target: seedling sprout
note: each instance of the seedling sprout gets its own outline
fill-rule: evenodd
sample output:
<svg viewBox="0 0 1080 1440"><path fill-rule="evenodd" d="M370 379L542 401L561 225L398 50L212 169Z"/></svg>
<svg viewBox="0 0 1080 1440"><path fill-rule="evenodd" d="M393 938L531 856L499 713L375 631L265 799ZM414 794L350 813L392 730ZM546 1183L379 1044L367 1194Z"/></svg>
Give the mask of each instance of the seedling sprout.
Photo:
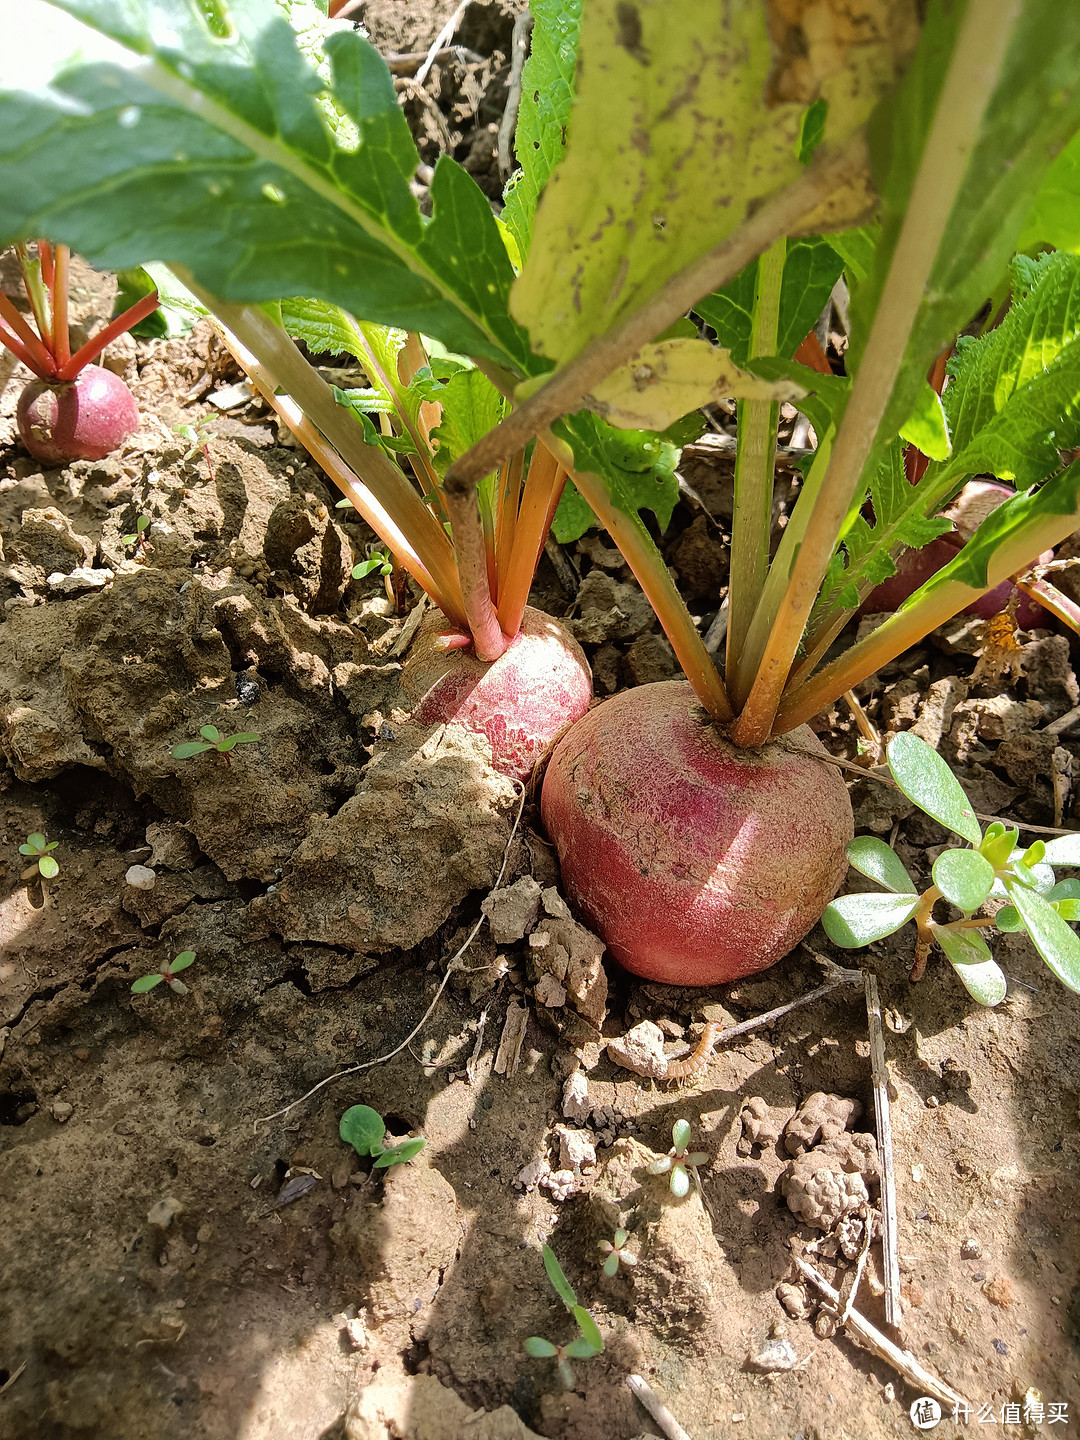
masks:
<svg viewBox="0 0 1080 1440"><path fill-rule="evenodd" d="M672 1127L673 1146L666 1155L648 1165L648 1173L655 1175L670 1174L669 1187L675 1197L681 1199L688 1193L690 1184L690 1171L705 1163L709 1158L706 1152L687 1153L691 1135L690 1123L680 1118Z"/></svg>
<svg viewBox="0 0 1080 1440"><path fill-rule="evenodd" d="M568 1389L574 1388L574 1376L571 1359L587 1359L603 1351L603 1339L588 1310L578 1303L576 1294L566 1277L552 1249L544 1244L542 1253L545 1269L556 1292L578 1325L579 1337L565 1345L558 1345L541 1336L530 1336L523 1342L526 1353L535 1358L556 1358L562 1384Z"/></svg>
<svg viewBox="0 0 1080 1440"><path fill-rule="evenodd" d="M121 536L121 542L125 547L135 545L141 550L147 546L146 533L151 523L151 517L140 513L137 517L135 531Z"/></svg>
<svg viewBox="0 0 1080 1440"><path fill-rule="evenodd" d="M605 1256L602 1268L604 1275L610 1278L616 1274L621 1264L631 1268L637 1265L639 1258L626 1249L629 1236L629 1232L621 1228L615 1231L612 1241L598 1241L600 1250Z"/></svg>
<svg viewBox="0 0 1080 1440"><path fill-rule="evenodd" d="M143 994L148 992L164 981L175 994L183 995L189 993L189 989L183 982L175 978L177 973L189 967L195 960L195 951L184 951L162 966L160 970L141 977L131 984L132 993Z"/></svg>
<svg viewBox="0 0 1080 1440"><path fill-rule="evenodd" d="M913 919L918 932L911 980L920 979L933 946L939 946L974 999L985 1006L997 1005L1006 995L1007 981L980 931L1026 932L1045 963L1066 987L1080 993L1080 939L1068 922L1080 920L1080 880L1055 880L1054 866L1080 867L1080 833L1018 847L1019 830L994 821L983 831L962 786L936 751L918 736L904 731L892 738L887 751L887 764L900 790L925 813L968 842L971 848L947 848L934 860L931 886L921 892L898 856L882 839L858 835L846 848L851 866L886 887L883 891L841 896L827 907L821 921L831 940L842 948L858 948L892 934ZM962 913L955 921L934 920L934 908L942 900ZM988 901L1007 901L994 915L978 914Z"/></svg>
<svg viewBox="0 0 1080 1440"><path fill-rule="evenodd" d="M339 1133L342 1140L353 1146L361 1157L374 1157L374 1168L386 1169L394 1165L410 1161L425 1147L426 1141L423 1136L410 1138L389 1147L383 1144L386 1132L385 1122L378 1112L366 1105L356 1105L348 1109L341 1117L339 1124Z"/></svg>
<svg viewBox="0 0 1080 1440"><path fill-rule="evenodd" d="M255 732L241 732L228 737L222 737L216 727L210 724L199 727L203 740L184 742L175 746L171 752L174 758L181 759L191 758L211 750L226 756L236 745L257 742L262 738Z"/></svg>
<svg viewBox="0 0 1080 1440"><path fill-rule="evenodd" d="M59 872L59 865L51 853L60 845L58 841L47 841L46 836L37 831L27 835L26 841L18 847L20 855L33 858L33 862L22 874L21 879L30 879L39 874L43 879L54 879Z"/></svg>

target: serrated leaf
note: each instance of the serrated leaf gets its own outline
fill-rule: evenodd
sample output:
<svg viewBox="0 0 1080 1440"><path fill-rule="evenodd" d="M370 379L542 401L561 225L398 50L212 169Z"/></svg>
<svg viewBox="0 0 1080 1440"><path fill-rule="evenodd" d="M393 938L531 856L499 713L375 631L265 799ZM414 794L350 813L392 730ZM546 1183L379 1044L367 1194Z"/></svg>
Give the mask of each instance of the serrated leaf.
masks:
<svg viewBox="0 0 1080 1440"><path fill-rule="evenodd" d="M545 1244L542 1251L544 1266L552 1285L568 1310L573 1311L577 1303L577 1297L572 1287L566 1277L552 1249Z"/></svg>
<svg viewBox="0 0 1080 1440"><path fill-rule="evenodd" d="M496 425L505 413L506 402L490 380L478 368L456 372L440 387L439 402L442 406L442 421L432 432L432 438L438 445L435 461L436 468L441 474L478 440Z"/></svg>
<svg viewBox="0 0 1080 1440"><path fill-rule="evenodd" d="M145 265L121 271L117 275L117 294L112 316L118 316L154 290L158 292L158 308L130 330L133 336L143 338L179 338L187 335L198 321L208 315L206 309L165 265L152 262Z"/></svg>
<svg viewBox="0 0 1080 1440"><path fill-rule="evenodd" d="M1073 834L1054 837L1047 842L1044 862L1052 866L1061 866L1080 867L1080 832Z"/></svg>
<svg viewBox="0 0 1080 1440"><path fill-rule="evenodd" d="M1005 998L1007 983L1004 975L977 931L955 931L941 926L935 933L935 937L967 990L978 1003L992 1007Z"/></svg>
<svg viewBox="0 0 1080 1440"><path fill-rule="evenodd" d="M41 876L46 879L53 879L59 874L59 866L56 860L50 855L43 855L38 862L38 869Z"/></svg>
<svg viewBox="0 0 1080 1440"><path fill-rule="evenodd" d="M179 759L186 759L207 752L215 747L209 742L205 741L193 741L182 743L173 748L172 753L173 757Z"/></svg>
<svg viewBox="0 0 1080 1440"><path fill-rule="evenodd" d="M588 1310L578 1304L573 1309L573 1314L580 1330L584 1341L589 1345L591 1353L601 1353L603 1349L603 1342L600 1332Z"/></svg>
<svg viewBox="0 0 1080 1440"><path fill-rule="evenodd" d="M581 20L581 0L531 0L530 9L533 19L530 49L521 77L521 97L515 134L515 151L520 169L506 186L503 220L515 238L522 262L529 252L536 204L549 177L565 154L567 126L573 101L573 84Z"/></svg>
<svg viewBox="0 0 1080 1440"><path fill-rule="evenodd" d="M827 69L813 74L820 52L792 22L789 43L804 46L802 81L813 91L798 102L778 99L786 80L772 73L774 62L766 11L754 0L713 7L693 0L596 0L584 9L578 74L566 156L551 177L537 211L530 254L513 291L512 309L542 351L561 364L624 315L641 307L671 276L729 235L761 199L793 181L801 172L798 148L805 104L819 93L829 104L825 130L829 142L839 142L865 120L876 96L888 86L915 35L914 12L907 5L895 7L891 26L875 4L859 45L829 45ZM839 225L866 207L851 194L847 209L839 196L832 220ZM773 104L761 106L768 85Z"/></svg>
<svg viewBox="0 0 1080 1440"><path fill-rule="evenodd" d="M132 992L139 994L146 993L162 982L164 978L161 972L141 977L134 982L131 987Z"/></svg>
<svg viewBox="0 0 1080 1440"><path fill-rule="evenodd" d="M557 1347L543 1337L530 1336L522 1343L526 1353L535 1358L551 1358L557 1354Z"/></svg>
<svg viewBox="0 0 1080 1440"><path fill-rule="evenodd" d="M176 973L190 967L193 963L196 957L196 952L192 951L185 951L179 953L170 963L169 968L172 975Z"/></svg>
<svg viewBox="0 0 1080 1440"><path fill-rule="evenodd" d="M507 298L513 273L489 203L474 181L444 155L430 186L435 213L425 220L409 187L419 158L384 60L352 27L336 26L322 48L334 106L351 121L352 148L339 144L320 99L328 84L299 52L292 29L271 0L246 0L232 9L237 31L226 46L209 28L201 8L154 0L55 0L56 5L125 47L117 63L68 62L83 33L40 41L36 6L29 4L6 52L0 109L0 241L43 233L67 243L101 268L120 270L166 257L214 295L241 302L275 301L285 294L315 295L367 319L436 335L455 350L486 356L510 369L533 368L524 335L507 315ZM19 89L27 72L39 81L33 90Z"/></svg>
<svg viewBox="0 0 1080 1440"><path fill-rule="evenodd" d="M902 862L892 849L881 838L869 836L858 836L849 843L846 850L848 861L856 870L883 885L896 894L913 895L917 894L917 887Z"/></svg>
<svg viewBox="0 0 1080 1440"><path fill-rule="evenodd" d="M596 416L583 411L557 423L554 428L574 449L575 469L591 471L603 480L613 503L627 515L636 516L641 509L652 509L662 531L666 529L678 496L677 467L679 452L676 447L649 431L618 430Z"/></svg>
<svg viewBox="0 0 1080 1440"><path fill-rule="evenodd" d="M945 762L932 747L911 732L902 732L894 737L888 746L887 759L890 771L903 793L927 814L977 847L982 840L982 831L962 787Z"/></svg>
<svg viewBox="0 0 1080 1440"><path fill-rule="evenodd" d="M1022 920L1026 930L1043 960L1063 984L1075 992L1080 992L1080 939L1065 920L1046 899L1021 884L1011 884L1009 888L1010 897Z"/></svg>
<svg viewBox="0 0 1080 1440"><path fill-rule="evenodd" d="M619 366L594 388L587 404L610 424L628 430L664 430L687 413L727 397L799 403L805 393L801 386L785 377L771 382L738 367L726 351L703 340L682 338L660 341L643 347L631 360Z"/></svg>
<svg viewBox="0 0 1080 1440"><path fill-rule="evenodd" d="M948 424L941 398L927 381L918 392L915 406L900 432L901 438L913 445L932 460L943 461L950 457L952 450Z"/></svg>
<svg viewBox="0 0 1080 1440"><path fill-rule="evenodd" d="M897 930L914 915L919 905L919 896L913 895L872 893L841 896L829 904L823 913L821 922L830 940L843 948L858 948L883 938Z"/></svg>
<svg viewBox="0 0 1080 1440"><path fill-rule="evenodd" d="M947 849L940 854L933 865L932 876L934 883L942 892L945 899L968 915L978 909L988 897L995 880L994 867L978 850Z"/></svg>
<svg viewBox="0 0 1080 1440"><path fill-rule="evenodd" d="M354 1147L360 1156L378 1156L381 1152L386 1129L382 1118L377 1111L365 1105L355 1105L346 1110L340 1118L339 1133L341 1139Z"/></svg>

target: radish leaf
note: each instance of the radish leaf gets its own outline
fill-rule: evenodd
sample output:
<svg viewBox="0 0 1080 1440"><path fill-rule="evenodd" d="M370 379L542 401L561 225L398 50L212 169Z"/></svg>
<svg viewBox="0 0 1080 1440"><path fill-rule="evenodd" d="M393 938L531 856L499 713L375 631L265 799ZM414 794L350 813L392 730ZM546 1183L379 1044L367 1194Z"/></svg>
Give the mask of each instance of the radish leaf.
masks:
<svg viewBox="0 0 1080 1440"><path fill-rule="evenodd" d="M381 1153L385 1134L385 1125L380 1115L373 1108L363 1105L355 1105L346 1110L340 1118L339 1133L342 1140L354 1147L360 1156L376 1156Z"/></svg>

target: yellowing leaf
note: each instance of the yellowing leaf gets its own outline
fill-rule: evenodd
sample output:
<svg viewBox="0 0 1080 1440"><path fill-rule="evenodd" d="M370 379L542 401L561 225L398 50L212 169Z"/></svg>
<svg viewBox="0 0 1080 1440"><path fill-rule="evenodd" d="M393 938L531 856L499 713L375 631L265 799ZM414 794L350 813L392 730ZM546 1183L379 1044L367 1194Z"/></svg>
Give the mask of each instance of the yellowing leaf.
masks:
<svg viewBox="0 0 1080 1440"><path fill-rule="evenodd" d="M586 404L611 424L620 428L663 430L690 411L724 397L797 402L807 391L790 379L765 380L740 369L725 350L698 339L672 339L647 345L629 362L608 376L593 392Z"/></svg>

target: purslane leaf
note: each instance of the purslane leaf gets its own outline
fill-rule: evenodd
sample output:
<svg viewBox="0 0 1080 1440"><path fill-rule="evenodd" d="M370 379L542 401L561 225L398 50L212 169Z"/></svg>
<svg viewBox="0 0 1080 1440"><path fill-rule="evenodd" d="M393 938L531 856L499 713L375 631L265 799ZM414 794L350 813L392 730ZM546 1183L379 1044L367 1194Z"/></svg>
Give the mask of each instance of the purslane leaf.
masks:
<svg viewBox="0 0 1080 1440"><path fill-rule="evenodd" d="M1067 922L1046 899L1023 885L1014 883L1008 886L1011 901L1024 923L1024 927L1043 960L1063 984L1075 992L1080 992L1080 939Z"/></svg>
<svg viewBox="0 0 1080 1440"><path fill-rule="evenodd" d="M889 769L903 793L928 815L977 847L982 838L981 827L960 784L946 763L929 744L910 732L900 732L889 744L887 754Z"/></svg>
<svg viewBox="0 0 1080 1440"><path fill-rule="evenodd" d="M978 1003L991 1007L997 1005L1005 996L1008 987L1005 977L978 931L956 931L943 927L935 931L935 937L967 990Z"/></svg>
<svg viewBox="0 0 1080 1440"><path fill-rule="evenodd" d="M898 894L913 895L917 894L917 887L899 858L889 845L878 837L868 836L858 836L848 844L846 853L849 863L861 873L884 885L891 891Z"/></svg>
<svg viewBox="0 0 1080 1440"><path fill-rule="evenodd" d="M918 895L864 893L841 896L827 906L821 922L830 940L843 948L858 948L883 938L897 930L915 914L920 902Z"/></svg>
<svg viewBox="0 0 1080 1440"><path fill-rule="evenodd" d="M377 52L350 27L326 40L337 103L349 114L360 140L353 151L338 146L318 101L325 83L299 52L291 27L270 0L244 0L242 35L218 38L199 10L159 0L51 0L131 51L123 64L66 64L64 55L37 41L33 15L26 15L2 67L6 81L0 88L0 240L48 233L104 268L122 269L156 260L183 265L212 294L238 301L276 300L285 295L316 295L366 319L434 334L454 350L486 356L513 370L530 366L524 334L507 318L506 297L513 275L490 205L472 180L450 160L437 166L434 217L425 221L408 186L418 158L387 69ZM48 75L51 84L20 90L20 71Z"/></svg>
<svg viewBox="0 0 1080 1440"><path fill-rule="evenodd" d="M986 858L976 850L949 849L942 852L933 863L932 876L934 883L941 891L945 899L965 913L970 914L979 908L988 897L994 882L994 868Z"/></svg>

